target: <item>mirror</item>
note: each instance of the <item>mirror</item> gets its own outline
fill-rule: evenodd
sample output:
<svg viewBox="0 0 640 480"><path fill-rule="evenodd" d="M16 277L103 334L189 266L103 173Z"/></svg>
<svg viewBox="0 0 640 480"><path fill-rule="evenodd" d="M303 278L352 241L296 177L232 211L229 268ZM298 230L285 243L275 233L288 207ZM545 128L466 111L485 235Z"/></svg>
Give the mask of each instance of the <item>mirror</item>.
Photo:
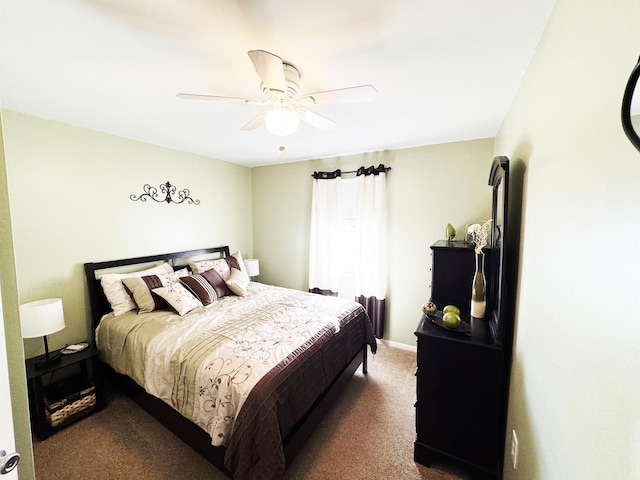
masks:
<svg viewBox="0 0 640 480"><path fill-rule="evenodd" d="M491 275L488 282L488 306L490 310L489 323L495 343L503 343L505 339L505 329L507 321L504 317L506 313L506 263L505 259L507 227L507 215L509 176L509 161L507 157L499 156L493 160L488 183L493 188L490 263L490 269Z"/></svg>
<svg viewBox="0 0 640 480"><path fill-rule="evenodd" d="M633 145L640 151L640 88L638 85L638 80L640 76L640 58L630 75L624 94L622 106L622 122L623 128L627 136Z"/></svg>

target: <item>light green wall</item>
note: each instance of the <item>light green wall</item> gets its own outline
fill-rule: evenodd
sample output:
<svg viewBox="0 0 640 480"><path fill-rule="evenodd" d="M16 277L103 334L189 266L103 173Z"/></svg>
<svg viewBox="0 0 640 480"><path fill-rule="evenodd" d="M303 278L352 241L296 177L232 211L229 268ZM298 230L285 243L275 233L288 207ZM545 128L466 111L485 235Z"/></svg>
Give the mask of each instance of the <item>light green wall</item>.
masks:
<svg viewBox="0 0 640 480"><path fill-rule="evenodd" d="M16 269L11 221L11 210L9 202L4 143L2 112L0 110L0 285L2 289L2 303L8 368L16 450L21 453L21 460L17 469L19 478L23 480L31 479L35 477L31 439L23 344L21 336L19 313L19 301L16 274ZM5 415L6 411L1 411L0 415Z"/></svg>
<svg viewBox="0 0 640 480"><path fill-rule="evenodd" d="M389 279L387 324L385 340L415 346L414 332L421 314L420 307L430 296L430 245L443 237L447 223L452 223L458 232L457 239L462 239L466 225L488 219L491 214L491 189L487 184L490 166L493 158L493 139L480 140L358 155L262 167L252 168L254 235L255 256L260 259L261 276L260 281L303 290L308 289L308 253L313 171L349 170L382 163L393 168L388 175L389 261Z"/></svg>
<svg viewBox="0 0 640 480"><path fill-rule="evenodd" d="M261 281L302 289L307 289L308 237L312 171L338 168L353 169L359 166L383 163L393 168L388 178L390 242L389 320L385 339L414 346L413 332L420 316L420 304L429 297L429 245L443 236L445 224L451 221L462 235L465 225L488 217L490 208L490 191L486 184L494 144L491 139L250 169L244 167L116 137L10 111L3 111L9 204L0 212L3 223L12 227L16 263L4 261L13 258L13 250L4 247L4 236L11 237L11 228L3 229L3 284L13 274L15 288L5 299L5 314L14 320L6 323L12 381L20 388L12 389L17 442L24 456L20 479L33 478L23 360L43 352L41 339L25 339L23 352L17 307L20 303L52 296L63 297L66 329L49 337L51 348L90 338L82 263L225 244L261 259ZM129 194L139 195L145 182L155 186L167 181L190 190L192 197L201 200L200 206L131 202Z"/></svg>
<svg viewBox="0 0 640 480"><path fill-rule="evenodd" d="M558 0L510 111L496 140L496 153L522 160L526 166L519 291L514 364L512 372L508 432L515 428L519 439L520 459L515 472L507 456L505 478L527 480L606 479L640 479L640 332L638 310L640 276L640 154L624 136L619 115L625 83L640 53L640 3L636 0L605 2L598 0Z"/></svg>
<svg viewBox="0 0 640 480"><path fill-rule="evenodd" d="M5 110L5 143L20 303L48 297L61 297L64 305L66 328L49 336L51 349L91 338L82 263L229 244L232 250L241 249L248 257L252 252L251 173L249 168L86 130ZM128 196L141 194L146 183L156 187L168 181L179 188L188 188L192 198L200 200L201 205L132 202ZM26 356L30 357L43 352L42 339L25 339Z"/></svg>

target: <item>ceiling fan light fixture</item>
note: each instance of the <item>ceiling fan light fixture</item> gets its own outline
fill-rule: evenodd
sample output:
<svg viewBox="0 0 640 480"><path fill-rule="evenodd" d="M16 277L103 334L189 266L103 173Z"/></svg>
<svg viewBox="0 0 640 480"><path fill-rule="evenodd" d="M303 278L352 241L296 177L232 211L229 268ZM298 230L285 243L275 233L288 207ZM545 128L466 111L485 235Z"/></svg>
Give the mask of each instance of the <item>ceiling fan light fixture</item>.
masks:
<svg viewBox="0 0 640 480"><path fill-rule="evenodd" d="M268 112L262 111L240 129L244 131L255 130L265 124L268 132L281 137L292 134L296 132L300 121L322 131L329 130L335 126L335 122L316 113L300 107L311 107L319 105L328 105L372 101L376 96L376 89L370 85L362 85L312 93L298 97L300 74L296 67L283 61L280 57L264 50L249 50L248 54L261 81L260 86L265 99L261 100L224 96L181 93L176 96L183 99L236 102L254 105L263 105L270 104L274 107Z"/></svg>
<svg viewBox="0 0 640 480"><path fill-rule="evenodd" d="M299 116L288 107L277 107L264 114L264 121L266 129L271 133L280 136L286 136L296 132L299 124Z"/></svg>

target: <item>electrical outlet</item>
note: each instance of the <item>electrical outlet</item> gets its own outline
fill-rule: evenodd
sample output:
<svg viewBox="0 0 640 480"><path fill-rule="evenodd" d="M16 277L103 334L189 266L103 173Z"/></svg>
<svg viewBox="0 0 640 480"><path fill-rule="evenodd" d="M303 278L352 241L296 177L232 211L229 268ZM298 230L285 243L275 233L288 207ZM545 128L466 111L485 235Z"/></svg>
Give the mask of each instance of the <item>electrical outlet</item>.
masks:
<svg viewBox="0 0 640 480"><path fill-rule="evenodd" d="M512 430L511 454L512 463L514 471L517 468L518 456L519 443L517 438L516 431Z"/></svg>

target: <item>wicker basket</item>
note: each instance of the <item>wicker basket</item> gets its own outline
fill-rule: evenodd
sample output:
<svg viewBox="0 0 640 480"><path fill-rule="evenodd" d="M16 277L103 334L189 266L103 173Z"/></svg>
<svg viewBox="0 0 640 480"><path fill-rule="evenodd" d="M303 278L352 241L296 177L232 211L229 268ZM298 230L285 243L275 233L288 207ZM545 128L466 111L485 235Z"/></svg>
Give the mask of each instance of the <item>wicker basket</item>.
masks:
<svg viewBox="0 0 640 480"><path fill-rule="evenodd" d="M45 415L48 422L52 427L57 427L71 421L88 412L96 406L95 386L90 387L70 395L57 401L50 402L45 395Z"/></svg>

